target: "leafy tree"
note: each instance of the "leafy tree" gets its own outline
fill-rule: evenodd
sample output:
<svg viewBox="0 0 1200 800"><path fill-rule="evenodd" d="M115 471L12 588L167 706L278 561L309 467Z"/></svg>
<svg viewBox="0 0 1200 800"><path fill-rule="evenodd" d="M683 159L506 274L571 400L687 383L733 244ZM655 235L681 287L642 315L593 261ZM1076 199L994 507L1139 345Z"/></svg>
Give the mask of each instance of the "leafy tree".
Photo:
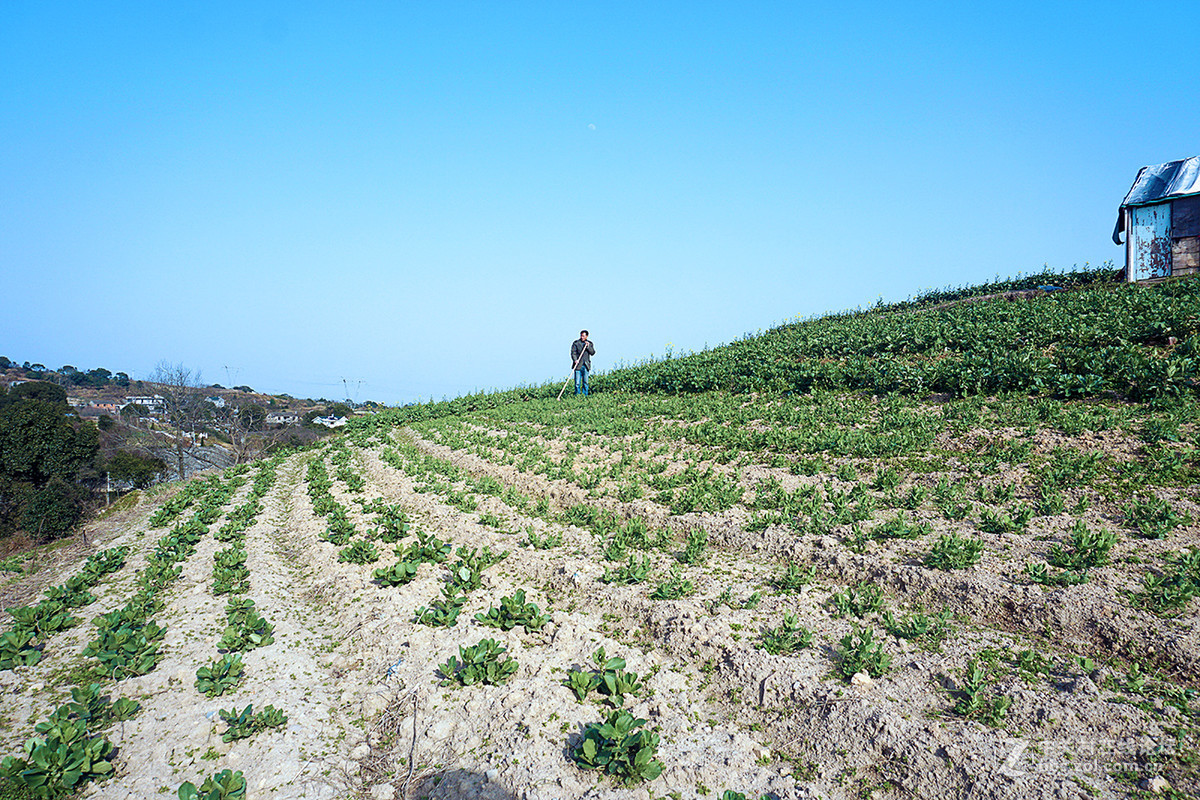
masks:
<svg viewBox="0 0 1200 800"><path fill-rule="evenodd" d="M339 403L341 402L330 405L328 409L328 415L338 417L349 417L352 413L352 409L345 403Z"/></svg>
<svg viewBox="0 0 1200 800"><path fill-rule="evenodd" d="M22 399L34 399L57 405L66 406L67 398L67 391L61 387L45 381L31 381L9 389L10 400L14 401Z"/></svg>
<svg viewBox="0 0 1200 800"><path fill-rule="evenodd" d="M45 486L53 477L72 481L79 472L93 462L98 446L98 430L90 424L73 424L65 414L62 406L36 399L21 399L5 407L0 415L0 475L11 480L29 483L37 487Z"/></svg>
<svg viewBox="0 0 1200 800"><path fill-rule="evenodd" d="M130 378L126 372L117 372L113 377L112 382L121 387L128 387L130 383Z"/></svg>
<svg viewBox="0 0 1200 800"><path fill-rule="evenodd" d="M99 388L108 385L111 381L112 377L112 373L108 370L104 368L96 368L86 372L86 383L95 388Z"/></svg>
<svg viewBox="0 0 1200 800"><path fill-rule="evenodd" d="M113 479L127 482L140 489L148 486L167 469L166 463L160 458L139 455L119 450L109 461L106 465L106 469Z"/></svg>
<svg viewBox="0 0 1200 800"><path fill-rule="evenodd" d="M56 477L45 486L31 493L21 507L19 521L21 527L40 538L58 538L68 533L81 517L83 512L83 500L85 493L81 487Z"/></svg>
<svg viewBox="0 0 1200 800"><path fill-rule="evenodd" d="M79 484L80 479L88 475L97 454L99 433L95 426L82 423L66 414L65 403L56 403L30 397L22 397L0 408L0 529L8 533L17 526L44 536L63 535L80 518L86 493Z"/></svg>
<svg viewBox="0 0 1200 800"><path fill-rule="evenodd" d="M7 357L0 356L0 370L6 370L13 367L17 366L15 362L13 362Z"/></svg>

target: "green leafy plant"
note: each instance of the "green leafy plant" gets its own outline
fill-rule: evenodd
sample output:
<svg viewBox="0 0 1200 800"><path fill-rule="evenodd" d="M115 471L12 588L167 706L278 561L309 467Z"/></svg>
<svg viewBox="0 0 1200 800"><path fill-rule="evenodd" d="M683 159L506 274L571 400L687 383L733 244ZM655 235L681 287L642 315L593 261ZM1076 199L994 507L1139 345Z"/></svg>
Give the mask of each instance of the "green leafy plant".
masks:
<svg viewBox="0 0 1200 800"><path fill-rule="evenodd" d="M876 471L872 481L872 488L881 492L887 492L896 488L902 480L900 473L894 467L886 467Z"/></svg>
<svg viewBox="0 0 1200 800"><path fill-rule="evenodd" d="M601 581L608 583L623 584L628 585L642 583L647 579L650 571L650 556L645 556L639 561L636 556L630 555L626 565L609 569L607 567Z"/></svg>
<svg viewBox="0 0 1200 800"><path fill-rule="evenodd" d="M1088 583L1088 574L1086 570L1079 571L1067 570L1056 572L1051 572L1049 566L1044 563L1028 563L1023 572L1035 583L1055 587L1061 587Z"/></svg>
<svg viewBox="0 0 1200 800"><path fill-rule="evenodd" d="M89 731L95 731L106 727L113 722L126 720L132 718L140 708L140 704L130 698L122 697L114 701L102 691L100 684L93 684L71 688L72 701L57 708L49 717L49 722L40 725L54 724L60 721L75 719L84 721Z"/></svg>
<svg viewBox="0 0 1200 800"><path fill-rule="evenodd" d="M244 676L244 667L240 653L230 653L216 659L207 666L198 668L196 675L195 688L201 693L211 698L219 696L235 689L241 682Z"/></svg>
<svg viewBox="0 0 1200 800"><path fill-rule="evenodd" d="M932 525L927 522L919 522L907 519L903 513L900 513L870 530L870 538L877 540L888 539L916 539L932 532Z"/></svg>
<svg viewBox="0 0 1200 800"><path fill-rule="evenodd" d="M178 800L244 800L246 792L246 783L242 772L225 769L205 779L199 789L189 782L183 783L177 791Z"/></svg>
<svg viewBox="0 0 1200 800"><path fill-rule="evenodd" d="M563 682L575 695L578 701L582 702L590 692L598 688L600 684L600 675L594 672L573 669L568 672L567 677Z"/></svg>
<svg viewBox="0 0 1200 800"><path fill-rule="evenodd" d="M939 642L950 633L949 619L951 614L948 610L944 610L938 614L930 616L922 612L915 612L903 618L896 618L890 610L884 613L882 621L885 630L891 635L901 638L913 640L923 640L933 643Z"/></svg>
<svg viewBox="0 0 1200 800"><path fill-rule="evenodd" d="M115 748L107 739L89 735L86 722L82 720L53 720L38 724L37 731L42 736L29 739L25 745L25 758L6 757L0 764L0 773L16 783L27 788L38 798L56 798L75 792L90 781L103 779L112 775L114 766L110 763Z"/></svg>
<svg viewBox="0 0 1200 800"><path fill-rule="evenodd" d="M684 564L695 566L701 565L707 560L706 550L708 535L706 531L700 528L696 528L689 532L685 548L678 556L679 561Z"/></svg>
<svg viewBox="0 0 1200 800"><path fill-rule="evenodd" d="M288 718L283 712L271 705L267 705L261 712L254 713L253 704L249 704L239 712L236 707L228 710L219 710L219 716L227 725L227 729L221 738L225 743L250 737L263 730L282 726L286 723Z"/></svg>
<svg viewBox="0 0 1200 800"><path fill-rule="evenodd" d="M1200 548L1193 547L1188 552L1178 554L1168 559L1168 566L1160 573L1146 575L1143 580L1143 587L1141 591L1133 595L1134 603L1164 617L1178 615L1194 597L1200 595Z"/></svg>
<svg viewBox="0 0 1200 800"><path fill-rule="evenodd" d="M583 768L597 770L603 774L617 778L626 785L632 785L657 778L662 773L663 765L656 757L659 741L658 734L645 729L646 720L635 718L625 710L615 710L601 723L593 723L584 728L582 741L572 749L572 759Z"/></svg>
<svg viewBox="0 0 1200 800"><path fill-rule="evenodd" d="M862 582L843 591L834 593L829 599L830 604L840 617L849 614L861 618L868 614L882 609L884 597L882 588L874 584Z"/></svg>
<svg viewBox="0 0 1200 800"><path fill-rule="evenodd" d="M483 625L508 630L521 625L528 631L541 630L549 620L549 614L542 614L536 604L526 602L526 597L524 589L518 589L512 597L502 597L500 606L489 609L486 613L477 614L475 618Z"/></svg>
<svg viewBox="0 0 1200 800"><path fill-rule="evenodd" d="M30 666L39 663L42 657L42 652L33 645L35 638L35 632L31 629L23 627L16 627L0 633L0 669L12 669L17 666Z"/></svg>
<svg viewBox="0 0 1200 800"><path fill-rule="evenodd" d="M1047 556L1047 560L1051 565L1070 570L1085 570L1107 564L1109 559L1109 552L1117 540L1116 533L1112 531L1095 531L1088 528L1082 520L1077 520L1073 527L1069 538L1070 550L1064 550L1060 544L1052 547Z"/></svg>
<svg viewBox="0 0 1200 800"><path fill-rule="evenodd" d="M764 628L760 639L759 648L773 655L785 655L794 653L811 645L813 633L800 625L796 616L786 612L781 624L774 628Z"/></svg>
<svg viewBox="0 0 1200 800"><path fill-rule="evenodd" d="M494 685L506 682L518 671L518 663L507 652L506 648L493 639L483 639L474 646L459 646L459 657L453 656L438 668L444 677L442 685L470 686L478 683Z"/></svg>
<svg viewBox="0 0 1200 800"><path fill-rule="evenodd" d="M863 670L873 677L879 678L890 669L892 657L883 650L882 643L875 640L873 629L856 625L851 632L841 639L837 653L838 657L838 672L846 681Z"/></svg>
<svg viewBox="0 0 1200 800"><path fill-rule="evenodd" d="M1023 532L1027 524L1032 517L1032 509L1022 505L1010 513L1000 509L993 510L984 508L980 515L980 529L986 532L1000 534L1014 532Z"/></svg>
<svg viewBox="0 0 1200 800"><path fill-rule="evenodd" d="M381 541L391 544L399 541L409 534L411 528L408 511L400 505L384 505L381 501L377 501L377 505L364 507L364 511L375 514L376 534Z"/></svg>
<svg viewBox="0 0 1200 800"><path fill-rule="evenodd" d="M374 578L383 586L394 586L407 584L417 577L421 561L399 561L390 567L376 569L373 574Z"/></svg>
<svg viewBox="0 0 1200 800"><path fill-rule="evenodd" d="M933 546L932 550L926 557L924 561L925 566L936 569L947 570L966 568L979 562L983 548L983 542L978 539L960 536L956 533L942 535Z"/></svg>
<svg viewBox="0 0 1200 800"><path fill-rule="evenodd" d="M417 540L406 549L396 548L396 554L402 561L416 561L434 564L441 564L448 560L452 547L449 543L443 542L433 535L418 530L415 534Z"/></svg>
<svg viewBox="0 0 1200 800"><path fill-rule="evenodd" d="M1039 515L1044 516L1053 516L1062 513L1065 509L1065 501L1061 492L1051 487L1042 485L1039 489L1039 495L1036 505L1036 510Z"/></svg>
<svg viewBox="0 0 1200 800"><path fill-rule="evenodd" d="M161 657L158 649L159 643L165 634L165 629L151 621L139 626L125 624L115 627L99 626L97 637L82 652L83 657L95 657L99 662L98 671L112 678L144 675L154 669Z"/></svg>
<svg viewBox="0 0 1200 800"><path fill-rule="evenodd" d="M695 588L691 580L684 579L678 569L674 567L666 580L660 582L650 594L650 599L664 599L669 600L680 599L694 594Z"/></svg>
<svg viewBox="0 0 1200 800"><path fill-rule="evenodd" d="M608 658L603 648L599 648L593 655L593 660L599 665L598 684L597 689L613 705L618 706L623 705L625 694L638 694L643 688L643 682L636 673L626 671L626 662L623 658L617 657Z"/></svg>
<svg viewBox="0 0 1200 800"><path fill-rule="evenodd" d="M229 594L243 594L249 590L249 569L245 566L248 555L246 551L237 545L217 552L214 556L213 585L212 590L214 595Z"/></svg>
<svg viewBox="0 0 1200 800"><path fill-rule="evenodd" d="M1006 715L1012 703L1012 698L1005 696L994 696L989 698L987 693L989 677L987 670L973 657L964 672L961 687L957 693L957 699L953 709L955 713L966 718L979 720L993 726L999 726Z"/></svg>
<svg viewBox="0 0 1200 800"><path fill-rule="evenodd" d="M90 593L86 582L69 580L67 584L58 586L52 586L45 590L45 596L50 602L66 608L77 608L89 605L96 601L96 596Z"/></svg>
<svg viewBox="0 0 1200 800"><path fill-rule="evenodd" d="M562 545L563 539L561 534L547 532L542 536L538 536L531 527L526 529L526 537L525 544L530 547L540 550L551 549L556 548Z"/></svg>
<svg viewBox="0 0 1200 800"><path fill-rule="evenodd" d="M816 578L816 565L811 565L807 570L793 563L788 565L782 573L774 578L773 585L783 591L793 593L801 591L803 587L809 584Z"/></svg>
<svg viewBox="0 0 1200 800"><path fill-rule="evenodd" d="M230 600L226 608L227 624L218 647L221 651L242 652L252 649L269 645L273 643L274 626L258 613L253 600L248 599Z"/></svg>
<svg viewBox="0 0 1200 800"><path fill-rule="evenodd" d="M1136 497L1126 506L1124 516L1126 525L1136 529L1143 538L1158 539L1165 538L1172 530L1188 521L1187 515L1177 512L1167 501L1155 496L1144 499Z"/></svg>
<svg viewBox="0 0 1200 800"><path fill-rule="evenodd" d="M453 627L456 623L458 617L467 598L463 595L432 601L428 607L423 606L417 609L414 615L413 621L432 627Z"/></svg>
<svg viewBox="0 0 1200 800"><path fill-rule="evenodd" d="M339 551L338 562L343 562L363 565L373 563L378 560L379 554L373 543L360 539Z"/></svg>

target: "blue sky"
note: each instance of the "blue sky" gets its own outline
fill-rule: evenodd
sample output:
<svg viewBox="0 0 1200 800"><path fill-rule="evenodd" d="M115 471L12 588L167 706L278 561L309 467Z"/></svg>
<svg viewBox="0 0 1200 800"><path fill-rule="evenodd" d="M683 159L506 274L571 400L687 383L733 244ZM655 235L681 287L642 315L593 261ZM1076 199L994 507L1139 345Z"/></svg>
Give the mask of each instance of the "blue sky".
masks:
<svg viewBox="0 0 1200 800"><path fill-rule="evenodd" d="M9 0L0 11L0 258L4 301L0 355L57 366L104 367L143 378L164 359L201 370L206 381L306 396L401 402L567 378L570 343L585 326L597 344L596 368L718 344L791 319L1004 275L1123 258L1110 238L1117 207L1140 166L1200 154L1194 47L1185 34L1200 23L1198 3L765 3L43 3Z"/></svg>

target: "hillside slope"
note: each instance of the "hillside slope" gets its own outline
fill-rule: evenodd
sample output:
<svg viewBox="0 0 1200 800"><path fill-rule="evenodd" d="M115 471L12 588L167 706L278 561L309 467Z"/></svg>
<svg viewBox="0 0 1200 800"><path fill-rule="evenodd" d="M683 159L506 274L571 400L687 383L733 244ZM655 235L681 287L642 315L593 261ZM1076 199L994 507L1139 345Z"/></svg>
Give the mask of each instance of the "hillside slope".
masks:
<svg viewBox="0 0 1200 800"><path fill-rule="evenodd" d="M1130 797L1153 784L1183 797L1200 791L1196 767L1200 484L1193 357L1195 282L1146 288L1096 286L1015 301L1000 298L933 309L890 309L797 325L713 352L611 374L607 393L559 402L535 389L378 413L333 442L189 486L94 527L94 548L129 546L123 567L99 578L74 614L88 621L114 610L164 626L159 662L141 676L83 654L99 629L90 622L33 639L42 661L0 672L6 694L3 745L13 755L75 687L92 682L143 705L129 720L89 728L117 744L114 777L86 784L83 797L157 796L226 768L244 772L249 797L698 797L738 791L749 797ZM580 765L585 731L624 708L658 734L628 786ZM987 380L958 381L955 392L926 378L877 395L855 375L951 375L949 364L1009 363L1004 353L1041 353L1029 370L1047 383L995 394ZM517 667L491 686L449 660L487 638L504 645ZM197 669L242 646L246 677L227 694L207 699L193 686ZM279 707L287 723L226 743L219 710ZM4 586L6 604L30 603L83 568L71 561ZM1063 353L1076 344L1113 350L1091 370L1065 370ZM1166 383L1137 377L1130 364L1171 372ZM264 632L257 613L275 628L256 648L245 626ZM738 376L773 375L755 392ZM819 381L779 383L800 368Z"/></svg>

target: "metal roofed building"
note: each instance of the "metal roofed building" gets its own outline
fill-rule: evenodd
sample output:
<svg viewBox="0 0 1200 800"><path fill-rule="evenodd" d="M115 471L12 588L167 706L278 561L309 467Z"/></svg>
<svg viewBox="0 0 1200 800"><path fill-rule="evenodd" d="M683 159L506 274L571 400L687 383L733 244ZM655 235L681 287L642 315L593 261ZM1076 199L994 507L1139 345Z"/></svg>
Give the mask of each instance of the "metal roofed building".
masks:
<svg viewBox="0 0 1200 800"><path fill-rule="evenodd" d="M1200 156L1142 167L1119 209L1112 240L1119 245L1124 244L1126 257L1126 279L1131 282L1158 279L1200 272Z"/></svg>

